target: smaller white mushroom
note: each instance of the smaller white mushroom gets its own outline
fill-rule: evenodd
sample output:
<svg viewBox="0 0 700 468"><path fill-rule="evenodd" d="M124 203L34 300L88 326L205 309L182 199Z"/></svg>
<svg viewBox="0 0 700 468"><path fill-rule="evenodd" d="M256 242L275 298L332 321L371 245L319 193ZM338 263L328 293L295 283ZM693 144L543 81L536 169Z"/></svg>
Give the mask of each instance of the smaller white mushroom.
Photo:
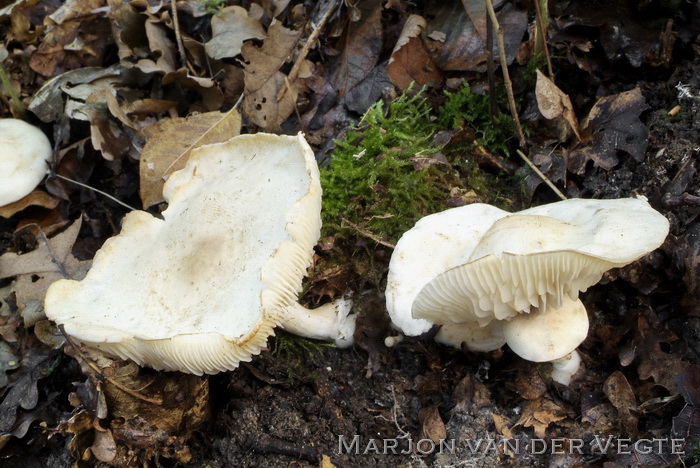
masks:
<svg viewBox="0 0 700 468"><path fill-rule="evenodd" d="M412 336L425 331L433 324L443 325L436 339L444 343L479 351L493 350L506 343L523 358L537 362L552 362L554 366L553 379L568 384L580 361L574 349L587 337L588 317L578 294L597 282L606 270L626 265L660 246L668 233L669 222L642 198L611 200L592 200L572 199L511 214L487 205L476 204L446 211L423 218L399 240L391 260L387 288L387 307L395 326Z"/></svg>
<svg viewBox="0 0 700 468"><path fill-rule="evenodd" d="M45 134L37 128L23 121L15 119L0 119L0 206L4 206L25 197L39 184L47 172L47 161L51 160L52 152L51 144Z"/></svg>

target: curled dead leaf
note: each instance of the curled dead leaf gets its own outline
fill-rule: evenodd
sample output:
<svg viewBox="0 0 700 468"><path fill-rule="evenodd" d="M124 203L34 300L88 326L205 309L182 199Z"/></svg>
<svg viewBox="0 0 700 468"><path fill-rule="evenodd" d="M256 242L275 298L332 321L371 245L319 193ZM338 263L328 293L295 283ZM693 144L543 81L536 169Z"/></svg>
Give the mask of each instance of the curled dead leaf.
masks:
<svg viewBox="0 0 700 468"><path fill-rule="evenodd" d="M204 145L217 143L226 141L240 133L241 123L240 113L233 109L226 113L212 112L193 115L186 118L179 118L168 120L161 124L157 124L144 130L148 138L140 159L140 194L144 209L164 200L162 192L163 185L171 173L184 167L193 149Z"/></svg>

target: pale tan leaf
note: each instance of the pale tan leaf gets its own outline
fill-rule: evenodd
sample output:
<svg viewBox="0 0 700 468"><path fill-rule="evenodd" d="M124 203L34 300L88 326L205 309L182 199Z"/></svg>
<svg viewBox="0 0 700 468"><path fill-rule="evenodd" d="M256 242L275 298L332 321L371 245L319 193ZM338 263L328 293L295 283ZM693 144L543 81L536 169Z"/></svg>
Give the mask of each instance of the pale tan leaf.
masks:
<svg viewBox="0 0 700 468"><path fill-rule="evenodd" d="M549 120L564 119L569 125L578 139L580 140L579 127L570 98L564 93L548 78L537 69L536 93L536 97L539 109L543 116Z"/></svg>
<svg viewBox="0 0 700 468"><path fill-rule="evenodd" d="M43 208L52 209L58 205L59 201L58 199L53 197L47 193L40 190L35 190L21 199L7 205L0 207L0 217L8 218L12 216L16 213L30 206L39 206Z"/></svg>
<svg viewBox="0 0 700 468"><path fill-rule="evenodd" d="M212 33L212 39L205 44L205 50L210 57L218 60L224 58L233 57L239 54L244 41L251 39L263 39L266 37L265 30L257 19L251 18L243 7L237 6L231 6L222 9L220 13L212 17L211 21Z"/></svg>
<svg viewBox="0 0 700 468"><path fill-rule="evenodd" d="M296 101L297 92L295 83L287 84L286 75L279 71L281 66L286 62L294 48L300 36L300 32L285 28L280 22L274 22L268 30L268 36L261 47L257 47L250 42L243 44L241 53L245 61L244 78L245 87L243 108L247 116L253 123L266 130L277 130L283 121L293 112ZM280 94L284 87L288 87L287 92ZM278 101L278 95L283 97Z"/></svg>
<svg viewBox="0 0 700 468"><path fill-rule="evenodd" d="M163 200L162 190L164 182L171 173L185 166L191 150L200 146L222 142L226 141L240 133L241 123L240 113L233 109L227 113L211 112L194 115L184 118L177 118L144 129L148 139L141 155L140 164L140 195L145 209Z"/></svg>

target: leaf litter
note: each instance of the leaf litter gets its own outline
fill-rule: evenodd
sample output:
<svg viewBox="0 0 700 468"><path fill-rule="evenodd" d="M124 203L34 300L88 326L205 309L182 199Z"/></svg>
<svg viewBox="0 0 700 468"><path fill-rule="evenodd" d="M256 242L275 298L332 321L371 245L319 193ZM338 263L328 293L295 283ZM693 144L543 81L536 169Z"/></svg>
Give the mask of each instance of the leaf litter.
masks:
<svg viewBox="0 0 700 468"><path fill-rule="evenodd" d="M322 361L281 362L268 353L230 375L205 378L157 373L91 354L100 371L95 371L70 344L62 349L82 364L82 371L60 351L65 339L42 315L43 294L53 279L82 277L101 242L118 231L123 208L81 186L53 179L27 205L10 208L1 222L0 291L0 381L4 386L0 414L2 451L16 458L25 444L37 443L46 462L49 432L81 463L127 464L151 459L239 465L278 466L296 458L317 465L394 463L398 460L382 454L360 459L333 452L340 435L413 439L504 437L588 437L595 431L641 437L672 434L697 441L696 379L700 325L697 310L698 229L695 100L675 95L677 83L684 83L685 96L697 95L697 56L690 38L697 36L697 12L684 3L677 14L645 4L634 12L619 4L605 19L599 9L557 3L547 18L557 84L534 72L534 12L519 4L502 2L495 4L522 118L529 119L530 160L569 197L607 198L643 194L672 221L673 235L661 251L607 278L611 283L590 288L592 332L582 347L587 372L569 389L552 384L542 367L521 365L507 350L477 356L442 348L427 340L407 339L391 350L383 346L387 323L380 292L388 255L369 232L324 239L305 294L306 301L328 300L363 285L363 315L355 354L321 348ZM330 7L326 1L309 10L300 1L261 1L229 5L213 16L197 1L168 2L77 0L69 2L14 1L0 9L0 21L7 29L2 62L11 85L57 145L53 171L145 208L160 203L162 182L197 145L222 141L241 131L304 131L322 159L333 151L334 141L372 126L362 116L377 99L390 103L413 82L431 87L422 92L436 110L466 79L473 92L499 96L503 87L480 74L499 58L495 39L490 50L483 2L374 2L367 0ZM453 151L483 171L507 178L514 172L513 140L497 148L479 146L488 136L463 109L436 156L410 159L414 171L444 166L444 156ZM495 195L523 207L552 200L541 178L523 166L509 183L517 193ZM518 455L488 454L485 467L507 459L513 466L532 466L533 460ZM428 455L427 463L454 464L470 457L463 446L454 454ZM444 192L456 203L479 201L479 191L451 188ZM647 465L678 462L671 454L636 454ZM4 87L0 92L2 116L21 114ZM607 462L626 465L631 459L609 455ZM291 368L296 381L284 386L273 383L287 380ZM242 98L242 119L231 109ZM302 450L301 440L313 442L315 450ZM392 187L374 186L378 196ZM212 444L197 443L203 434ZM421 465L413 455L404 461Z"/></svg>

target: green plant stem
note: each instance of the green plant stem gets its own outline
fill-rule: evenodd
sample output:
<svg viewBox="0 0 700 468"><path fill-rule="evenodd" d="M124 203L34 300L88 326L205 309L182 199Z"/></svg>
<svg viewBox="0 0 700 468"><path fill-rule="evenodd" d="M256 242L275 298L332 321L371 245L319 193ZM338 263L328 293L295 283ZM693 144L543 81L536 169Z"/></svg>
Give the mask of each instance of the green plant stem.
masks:
<svg viewBox="0 0 700 468"><path fill-rule="evenodd" d="M0 81L17 109L23 118L26 114L26 110L18 96L13 89L12 84L6 72L4 67L0 63Z"/></svg>

